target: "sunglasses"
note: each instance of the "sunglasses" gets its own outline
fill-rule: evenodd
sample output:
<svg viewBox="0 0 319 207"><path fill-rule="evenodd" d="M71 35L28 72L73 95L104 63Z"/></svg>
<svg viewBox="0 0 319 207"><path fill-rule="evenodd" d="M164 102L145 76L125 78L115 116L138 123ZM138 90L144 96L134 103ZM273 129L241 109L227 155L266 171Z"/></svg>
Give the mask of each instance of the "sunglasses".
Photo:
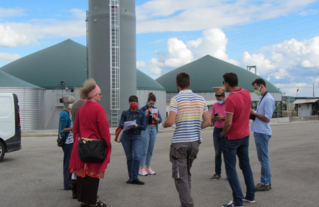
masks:
<svg viewBox="0 0 319 207"><path fill-rule="evenodd" d="M215 95L215 97L224 97L221 95Z"/></svg>
<svg viewBox="0 0 319 207"><path fill-rule="evenodd" d="M225 83L225 81L223 81L223 86Z"/></svg>

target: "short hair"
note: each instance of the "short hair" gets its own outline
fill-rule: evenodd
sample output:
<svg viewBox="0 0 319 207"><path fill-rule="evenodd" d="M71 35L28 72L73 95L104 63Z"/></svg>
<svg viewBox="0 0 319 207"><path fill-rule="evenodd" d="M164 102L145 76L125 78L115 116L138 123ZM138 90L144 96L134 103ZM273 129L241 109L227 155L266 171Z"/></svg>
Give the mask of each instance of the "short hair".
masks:
<svg viewBox="0 0 319 207"><path fill-rule="evenodd" d="M234 73L225 73L223 76L225 82L226 82L232 87L234 87L238 86L238 78L236 74Z"/></svg>
<svg viewBox="0 0 319 207"><path fill-rule="evenodd" d="M151 91L148 95L148 97L147 102L152 101L156 102L156 97Z"/></svg>
<svg viewBox="0 0 319 207"><path fill-rule="evenodd" d="M176 81L177 85L183 89L189 87L190 83L190 75L188 73L184 72L180 72L176 77Z"/></svg>
<svg viewBox="0 0 319 207"><path fill-rule="evenodd" d="M62 95L61 101L62 99L62 103L63 103L65 107L72 102L71 100L73 100L74 103L74 99L75 100L73 96L67 95L63 96Z"/></svg>
<svg viewBox="0 0 319 207"><path fill-rule="evenodd" d="M252 82L252 86L254 86L256 83L259 87L262 83L266 88L266 82L261 78L260 78L256 79L256 80Z"/></svg>
<svg viewBox="0 0 319 207"><path fill-rule="evenodd" d="M219 90L214 94L217 95L217 93L221 93L219 94L223 97L225 97L225 92L223 90Z"/></svg>
<svg viewBox="0 0 319 207"><path fill-rule="evenodd" d="M134 95L131 95L129 98L129 102L138 102L138 97Z"/></svg>
<svg viewBox="0 0 319 207"><path fill-rule="evenodd" d="M78 89L78 91L80 95L80 96L82 99L87 98L90 92L95 89L96 85L96 81L93 79L89 79L85 81L82 87Z"/></svg>

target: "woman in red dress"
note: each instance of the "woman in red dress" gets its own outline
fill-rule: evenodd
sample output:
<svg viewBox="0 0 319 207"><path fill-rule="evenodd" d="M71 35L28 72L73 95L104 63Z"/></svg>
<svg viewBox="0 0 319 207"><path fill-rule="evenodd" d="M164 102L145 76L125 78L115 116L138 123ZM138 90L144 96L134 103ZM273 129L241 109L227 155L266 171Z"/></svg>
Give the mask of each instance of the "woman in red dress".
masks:
<svg viewBox="0 0 319 207"><path fill-rule="evenodd" d="M112 148L110 140L111 136L110 134L108 122L104 108L98 103L102 97L100 88L93 79L88 79L79 90L81 97L87 97L88 101L78 110L73 126L74 140L74 146L72 152L69 169L71 173L75 173L77 176L77 197L79 202L81 202L81 207L89 207L90 205L103 206L107 206L104 202L97 200L97 194L100 178L104 178L105 169L110 161L111 149ZM98 139L106 141L106 157L103 163L86 163L81 160L78 153L78 144L81 137L84 138ZM82 137L77 136L79 131L81 136Z"/></svg>

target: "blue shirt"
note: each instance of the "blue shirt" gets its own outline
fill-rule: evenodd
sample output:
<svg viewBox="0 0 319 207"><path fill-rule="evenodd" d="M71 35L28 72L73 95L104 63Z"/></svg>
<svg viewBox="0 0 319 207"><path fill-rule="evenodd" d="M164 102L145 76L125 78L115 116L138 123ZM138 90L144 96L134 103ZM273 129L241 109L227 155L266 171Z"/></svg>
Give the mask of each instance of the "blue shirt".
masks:
<svg viewBox="0 0 319 207"><path fill-rule="evenodd" d="M202 141L201 132L201 128L202 116L204 112L208 110L205 99L201 96L192 92L191 90L182 90L175 96L171 100L170 107L169 111L173 111L177 113L175 121L176 125L176 128L173 135L172 143L187 142Z"/></svg>
<svg viewBox="0 0 319 207"><path fill-rule="evenodd" d="M258 103L257 110L256 108L256 113L259 114L264 115L267 119L271 120L275 107L275 102L273 98L270 93L268 93L264 96L263 100L262 97L261 97ZM262 121L256 117L255 122L254 120L251 126L251 131L255 131L254 132L268 135L272 136L272 131L269 122L266 122Z"/></svg>
<svg viewBox="0 0 319 207"><path fill-rule="evenodd" d="M72 120L69 114L66 110L63 110L60 115L60 121L59 132L60 132L63 139L65 139L65 144L69 144L73 143L73 132L71 131L65 133L61 133L61 132L63 129L72 127Z"/></svg>

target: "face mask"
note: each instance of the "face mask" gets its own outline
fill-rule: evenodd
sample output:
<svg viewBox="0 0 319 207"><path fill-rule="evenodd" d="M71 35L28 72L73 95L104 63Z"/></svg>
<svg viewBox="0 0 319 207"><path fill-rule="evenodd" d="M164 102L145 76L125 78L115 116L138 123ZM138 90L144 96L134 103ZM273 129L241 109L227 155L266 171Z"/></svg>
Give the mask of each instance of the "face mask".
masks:
<svg viewBox="0 0 319 207"><path fill-rule="evenodd" d="M68 108L70 108L71 109L73 105L74 104L68 104Z"/></svg>
<svg viewBox="0 0 319 207"><path fill-rule="evenodd" d="M259 96L261 96L262 95L261 86L260 86L259 90L254 90L255 94Z"/></svg>
<svg viewBox="0 0 319 207"><path fill-rule="evenodd" d="M130 109L134 111L136 110L138 106L136 105L130 105Z"/></svg>
<svg viewBox="0 0 319 207"><path fill-rule="evenodd" d="M218 101L217 100L218 104L223 104L224 102L224 100L220 100L222 101Z"/></svg>
<svg viewBox="0 0 319 207"><path fill-rule="evenodd" d="M148 108L154 108L154 105L152 105L148 104L148 106L147 104Z"/></svg>

